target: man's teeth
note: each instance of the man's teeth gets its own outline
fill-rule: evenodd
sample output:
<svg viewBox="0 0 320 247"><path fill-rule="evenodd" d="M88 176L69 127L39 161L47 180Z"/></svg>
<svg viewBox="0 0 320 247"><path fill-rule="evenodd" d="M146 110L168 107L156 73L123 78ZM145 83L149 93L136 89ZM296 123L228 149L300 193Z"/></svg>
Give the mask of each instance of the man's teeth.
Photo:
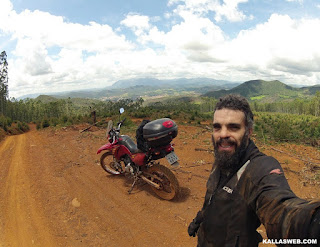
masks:
<svg viewBox="0 0 320 247"><path fill-rule="evenodd" d="M228 148L232 146L230 145L222 145L224 144L220 145L224 148Z"/></svg>

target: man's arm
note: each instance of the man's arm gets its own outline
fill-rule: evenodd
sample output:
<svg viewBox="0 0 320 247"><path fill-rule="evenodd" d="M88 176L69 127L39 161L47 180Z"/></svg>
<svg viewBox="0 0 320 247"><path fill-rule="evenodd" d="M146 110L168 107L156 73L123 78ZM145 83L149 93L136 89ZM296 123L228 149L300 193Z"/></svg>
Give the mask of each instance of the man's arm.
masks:
<svg viewBox="0 0 320 247"><path fill-rule="evenodd" d="M207 187L204 203L202 209L199 211L198 212L196 216L190 224L189 223L188 232L189 236L191 236L195 237L198 230L200 226L204 219L203 213L205 209L210 202L213 195L215 189L219 181L219 172L218 174L215 168L214 168L209 177L207 183L206 187Z"/></svg>
<svg viewBox="0 0 320 247"><path fill-rule="evenodd" d="M297 197L291 190L281 168L280 164L273 158L265 156L256 160L253 165L249 166L242 179L240 192L244 197L248 204L256 213L262 223L265 227L267 232L268 238L273 239L283 239L288 238L301 239L305 239L309 237L309 233L311 229L312 219L317 209L320 208L320 201L314 202L310 202Z"/></svg>

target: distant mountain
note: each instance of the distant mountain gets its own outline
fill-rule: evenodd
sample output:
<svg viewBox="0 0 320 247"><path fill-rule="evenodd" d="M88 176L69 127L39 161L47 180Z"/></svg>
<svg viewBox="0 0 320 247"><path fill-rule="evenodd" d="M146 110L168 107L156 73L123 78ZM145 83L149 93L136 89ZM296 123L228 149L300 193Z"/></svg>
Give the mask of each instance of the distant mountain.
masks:
<svg viewBox="0 0 320 247"><path fill-rule="evenodd" d="M184 78L167 80L162 80L154 78L135 78L137 79L120 80L116 82L111 86L99 89L94 89L71 91L60 93L53 93L49 95L56 98L80 98L102 100L117 100L123 98L135 99L142 96L146 100L150 100L165 99L175 97L194 97L203 96L219 98L223 95L231 93L242 95L250 100L258 100L264 102L270 102L282 100L290 100L299 97L309 97L315 94L316 91L320 91L320 85L299 88L287 85L277 80L273 81L255 80L247 81L242 84L235 82L220 80L216 80L208 78L200 78L188 79ZM39 95L33 95L32 99Z"/></svg>
<svg viewBox="0 0 320 247"><path fill-rule="evenodd" d="M300 89L308 93L313 95L314 94L318 91L320 91L320 85L313 85L315 86L307 87L303 87Z"/></svg>
<svg viewBox="0 0 320 247"><path fill-rule="evenodd" d="M58 99L52 96L44 95L38 95L40 96L36 97L36 100L41 101L44 103L46 103L53 102L57 100Z"/></svg>
<svg viewBox="0 0 320 247"><path fill-rule="evenodd" d="M116 82L111 86L99 89L90 90L72 91L60 93L54 93L49 95L58 98L84 98L106 100L116 100L122 98L128 98L135 99L138 97L148 98L157 97L186 96L198 96L212 90L229 89L233 88L235 86L239 85L239 83L221 80L217 80L206 78L184 79L186 78L167 80L161 80L153 78L137 78L139 79L120 80Z"/></svg>
<svg viewBox="0 0 320 247"><path fill-rule="evenodd" d="M133 78L135 79L120 80L114 83L111 87L113 89L128 88L136 86L155 86L167 88L175 88L179 87L188 88L198 88L206 86L217 86L230 88L230 86L240 85L239 84L241 83L236 83L224 80L218 80L207 78L196 78L190 79L184 78L174 79L162 80L154 78Z"/></svg>
<svg viewBox="0 0 320 247"><path fill-rule="evenodd" d="M259 100L263 102L272 102L278 100L286 100L293 99L299 97L304 97L313 95L319 89L320 85L309 87L297 88L289 86L277 80L273 81L255 80L250 80L252 81L247 81L241 84L240 85L229 90L221 90L208 92L203 96L219 98L224 95L229 94L238 94L243 96L250 100Z"/></svg>

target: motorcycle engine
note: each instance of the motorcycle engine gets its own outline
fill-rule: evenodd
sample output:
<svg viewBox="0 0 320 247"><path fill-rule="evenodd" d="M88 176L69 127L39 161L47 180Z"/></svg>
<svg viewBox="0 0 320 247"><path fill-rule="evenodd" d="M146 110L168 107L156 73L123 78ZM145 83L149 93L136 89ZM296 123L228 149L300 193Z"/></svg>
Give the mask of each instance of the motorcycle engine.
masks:
<svg viewBox="0 0 320 247"><path fill-rule="evenodd" d="M125 165L125 172L130 174L133 175L136 173L138 168L137 167L133 161L132 163L132 159L131 161L130 157L126 156L128 157L125 157L124 161Z"/></svg>

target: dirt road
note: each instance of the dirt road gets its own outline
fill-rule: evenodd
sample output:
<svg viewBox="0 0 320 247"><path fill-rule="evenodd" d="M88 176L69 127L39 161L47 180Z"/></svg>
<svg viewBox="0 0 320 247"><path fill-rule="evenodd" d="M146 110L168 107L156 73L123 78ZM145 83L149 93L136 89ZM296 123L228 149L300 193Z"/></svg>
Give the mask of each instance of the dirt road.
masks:
<svg viewBox="0 0 320 247"><path fill-rule="evenodd" d="M50 129L39 131L34 130L22 135L7 137L0 145L0 247L31 246L154 246L196 246L196 239L187 236L187 226L202 205L205 191L205 184L211 168L212 155L208 152L194 150L196 144L200 144L203 149L211 148L209 133L200 128L189 126L179 126L179 134L175 141L177 154L180 158L182 169L176 172L181 188L181 192L178 198L170 202L159 199L145 183L138 184L130 195L127 192L133 182L128 178L110 176L102 170L98 163L99 156L95 154L97 149L105 142L104 131L97 129L82 133L78 131L85 126L79 126L56 130ZM307 198L320 198L317 180L312 180L305 169L305 163L298 159L268 150L281 161L290 175L289 182L293 189L299 196ZM310 147L304 147L310 158L319 159L318 150Z"/></svg>

